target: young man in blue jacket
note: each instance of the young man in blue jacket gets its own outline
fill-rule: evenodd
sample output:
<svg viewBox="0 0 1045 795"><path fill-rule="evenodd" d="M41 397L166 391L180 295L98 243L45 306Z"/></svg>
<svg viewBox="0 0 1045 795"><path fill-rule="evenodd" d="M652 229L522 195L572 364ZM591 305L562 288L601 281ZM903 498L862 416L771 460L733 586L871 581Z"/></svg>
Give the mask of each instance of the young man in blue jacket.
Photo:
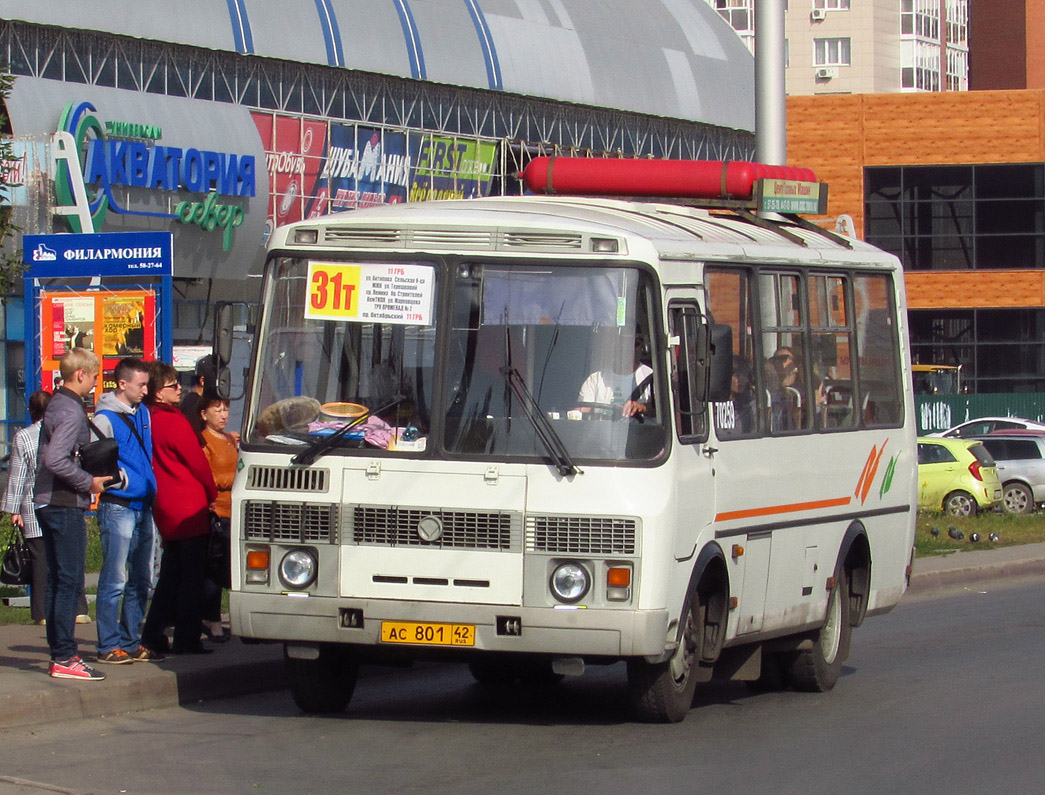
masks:
<svg viewBox="0 0 1045 795"><path fill-rule="evenodd" d="M94 422L102 434L118 441L121 482L100 495L97 515L103 555L97 595L98 663L114 664L161 660L163 656L141 646L140 628L147 602L152 573L153 537L152 507L156 491L156 482L152 467L152 441L148 409L141 403L147 391L148 375L146 364L138 359L126 358L119 361L114 371L115 391L102 395L97 404Z"/></svg>

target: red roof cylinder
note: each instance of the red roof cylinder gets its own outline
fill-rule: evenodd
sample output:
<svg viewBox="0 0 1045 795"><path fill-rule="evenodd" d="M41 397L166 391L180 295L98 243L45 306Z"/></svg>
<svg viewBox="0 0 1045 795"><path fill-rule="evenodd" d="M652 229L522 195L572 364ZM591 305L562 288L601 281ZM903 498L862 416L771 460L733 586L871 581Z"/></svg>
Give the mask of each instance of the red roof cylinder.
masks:
<svg viewBox="0 0 1045 795"><path fill-rule="evenodd" d="M788 166L769 165L745 161L709 161L622 159L599 159L543 156L532 159L522 174L525 184L533 192L550 194L686 198L727 198L750 199L756 179L768 178L816 182L815 173L810 169Z"/></svg>

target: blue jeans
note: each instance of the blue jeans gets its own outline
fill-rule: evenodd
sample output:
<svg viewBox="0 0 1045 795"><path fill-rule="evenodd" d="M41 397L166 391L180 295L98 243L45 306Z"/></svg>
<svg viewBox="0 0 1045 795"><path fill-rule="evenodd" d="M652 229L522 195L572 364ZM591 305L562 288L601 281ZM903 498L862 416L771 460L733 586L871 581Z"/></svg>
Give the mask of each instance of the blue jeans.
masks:
<svg viewBox="0 0 1045 795"><path fill-rule="evenodd" d="M78 649L75 637L75 621L85 577L86 534L85 511L80 508L52 506L37 506L36 513L43 535L47 560L48 582L45 602L46 620L46 635L52 661L65 661L78 654Z"/></svg>
<svg viewBox="0 0 1045 795"><path fill-rule="evenodd" d="M151 585L153 541L152 507L139 510L109 502L100 502L97 513L103 557L96 600L98 639L97 649L100 655L119 648L129 653L136 651L140 644L140 626L143 619Z"/></svg>

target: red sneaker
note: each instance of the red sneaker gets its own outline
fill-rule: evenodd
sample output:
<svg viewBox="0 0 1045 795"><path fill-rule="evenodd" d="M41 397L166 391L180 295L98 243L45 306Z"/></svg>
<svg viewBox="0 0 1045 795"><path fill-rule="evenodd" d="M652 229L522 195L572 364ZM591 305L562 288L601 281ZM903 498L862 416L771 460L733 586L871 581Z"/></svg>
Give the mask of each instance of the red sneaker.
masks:
<svg viewBox="0 0 1045 795"><path fill-rule="evenodd" d="M49 676L56 678L76 679L88 681L100 681L106 679L105 675L96 671L81 660L77 655L65 661L51 661L49 668Z"/></svg>

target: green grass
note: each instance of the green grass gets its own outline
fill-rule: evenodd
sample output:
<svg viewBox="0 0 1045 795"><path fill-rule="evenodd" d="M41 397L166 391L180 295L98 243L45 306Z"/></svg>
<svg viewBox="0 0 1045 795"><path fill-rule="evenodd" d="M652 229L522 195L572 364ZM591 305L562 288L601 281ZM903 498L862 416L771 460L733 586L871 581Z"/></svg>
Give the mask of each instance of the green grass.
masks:
<svg viewBox="0 0 1045 795"><path fill-rule="evenodd" d="M1045 542L1045 512L1019 516L993 512L980 514L973 518L959 518L947 516L940 512L919 512L916 525L915 549L918 556L936 555L956 551L979 550L1041 542ZM953 540L947 535L950 525L965 533L965 539ZM992 532L999 536L999 541L993 543L987 539ZM974 532L980 534L980 542L972 542L971 537ZM930 533L933 525L941 531L936 537Z"/></svg>

